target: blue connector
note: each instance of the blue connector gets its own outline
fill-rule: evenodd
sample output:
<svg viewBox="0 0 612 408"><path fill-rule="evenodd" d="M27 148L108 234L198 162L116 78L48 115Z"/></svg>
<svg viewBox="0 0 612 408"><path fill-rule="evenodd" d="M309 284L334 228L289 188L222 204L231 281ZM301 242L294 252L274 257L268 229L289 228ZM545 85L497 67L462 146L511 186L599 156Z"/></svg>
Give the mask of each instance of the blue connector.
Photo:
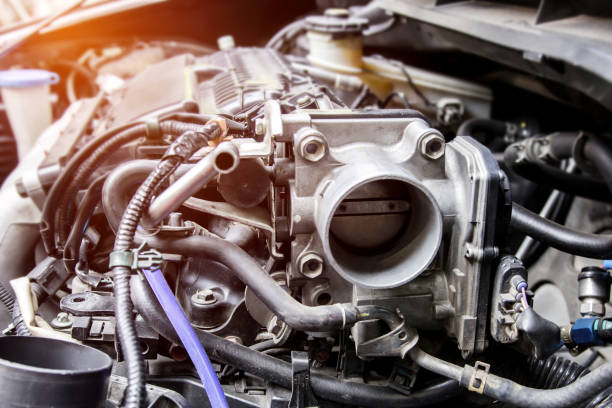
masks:
<svg viewBox="0 0 612 408"><path fill-rule="evenodd" d="M603 263L603 269L608 270L612 269L612 259L610 260L604 260Z"/></svg>
<svg viewBox="0 0 612 408"><path fill-rule="evenodd" d="M573 325L570 332L572 341L579 346L593 346L604 345L604 341L600 337L598 333L600 318L596 317L597 318L579 318Z"/></svg>

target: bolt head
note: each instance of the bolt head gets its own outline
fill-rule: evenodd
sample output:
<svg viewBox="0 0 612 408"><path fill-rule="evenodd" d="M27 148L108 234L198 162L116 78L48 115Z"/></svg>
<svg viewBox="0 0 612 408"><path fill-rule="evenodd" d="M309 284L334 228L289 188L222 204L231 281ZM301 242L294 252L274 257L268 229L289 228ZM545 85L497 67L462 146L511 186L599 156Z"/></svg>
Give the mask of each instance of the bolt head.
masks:
<svg viewBox="0 0 612 408"><path fill-rule="evenodd" d="M57 315L51 322L51 326L55 328L60 329L68 328L72 326L72 321L69 314L65 312L61 312L57 314Z"/></svg>
<svg viewBox="0 0 612 408"><path fill-rule="evenodd" d="M192 302L199 305L208 305L216 303L217 299L215 294L212 290L208 289L203 289L205 290L200 290L195 293L192 297Z"/></svg>
<svg viewBox="0 0 612 408"><path fill-rule="evenodd" d="M299 258L298 265L300 273L307 277L312 279L320 276L323 270L324 261L320 256L314 253L308 253L303 255Z"/></svg>
<svg viewBox="0 0 612 408"><path fill-rule="evenodd" d="M421 137L419 144L419 149L422 155L427 158L431 160L436 160L440 158L444 155L445 151L445 139L437 132L433 133L433 132L425 135Z"/></svg>
<svg viewBox="0 0 612 408"><path fill-rule="evenodd" d="M304 137L300 143L299 152L302 157L307 160L313 162L318 162L325 156L327 148L325 141L321 137L317 135L310 135L305 137Z"/></svg>
<svg viewBox="0 0 612 408"><path fill-rule="evenodd" d="M584 302L580 304L580 314L583 316L603 316L605 313L605 309L603 303L595 302Z"/></svg>

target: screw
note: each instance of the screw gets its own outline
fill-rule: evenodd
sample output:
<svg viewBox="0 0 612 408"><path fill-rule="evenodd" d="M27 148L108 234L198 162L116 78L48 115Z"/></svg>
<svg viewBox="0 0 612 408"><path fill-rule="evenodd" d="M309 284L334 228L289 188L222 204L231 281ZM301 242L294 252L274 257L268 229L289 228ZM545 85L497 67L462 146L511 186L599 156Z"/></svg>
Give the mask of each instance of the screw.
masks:
<svg viewBox="0 0 612 408"><path fill-rule="evenodd" d="M67 328L72 326L72 322L68 313L64 312L61 312L57 314L57 315L51 322L51 326L58 329Z"/></svg>
<svg viewBox="0 0 612 408"><path fill-rule="evenodd" d="M445 146L445 142L443 137L438 133L432 133L427 134L422 137L419 143L420 152L424 156L429 159L434 160L438 159L444 155Z"/></svg>
<svg viewBox="0 0 612 408"><path fill-rule="evenodd" d="M192 302L199 305L208 305L216 303L217 300L215 294L212 290L208 289L198 290L191 298Z"/></svg>

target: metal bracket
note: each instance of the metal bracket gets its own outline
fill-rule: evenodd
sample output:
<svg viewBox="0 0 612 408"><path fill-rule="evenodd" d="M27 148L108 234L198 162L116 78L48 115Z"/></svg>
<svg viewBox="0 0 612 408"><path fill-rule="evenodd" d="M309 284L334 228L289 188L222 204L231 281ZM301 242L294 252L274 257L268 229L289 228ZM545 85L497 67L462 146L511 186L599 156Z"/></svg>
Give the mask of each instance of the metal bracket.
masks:
<svg viewBox="0 0 612 408"><path fill-rule="evenodd" d="M381 336L364 342L357 345L357 355L362 358L383 357L395 356L403 359L411 348L412 349L417 343L419 338L418 333L414 328L408 327L403 321L402 324L393 330Z"/></svg>
<svg viewBox="0 0 612 408"><path fill-rule="evenodd" d="M318 408L319 404L311 389L310 364L309 358L307 352L296 351L292 351L291 355L292 371L292 393L288 408Z"/></svg>
<svg viewBox="0 0 612 408"><path fill-rule="evenodd" d="M473 369L473 372L468 385L468 390L481 394L483 394L486 382L490 369L490 364L479 361L477 361Z"/></svg>

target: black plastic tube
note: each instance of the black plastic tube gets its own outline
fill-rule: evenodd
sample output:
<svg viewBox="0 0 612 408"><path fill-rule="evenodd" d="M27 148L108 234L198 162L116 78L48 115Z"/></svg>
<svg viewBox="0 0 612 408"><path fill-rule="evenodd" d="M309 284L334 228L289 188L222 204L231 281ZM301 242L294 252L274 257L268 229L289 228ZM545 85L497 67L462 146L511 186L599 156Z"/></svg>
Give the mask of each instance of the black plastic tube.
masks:
<svg viewBox="0 0 612 408"><path fill-rule="evenodd" d="M572 230L553 221L544 218L526 209L518 204L513 203L511 219L510 223L512 227L539 241L543 242L559 250L572 254L591 258L602 259L608 259L612 258L612 235L603 235L591 234Z"/></svg>
<svg viewBox="0 0 612 408"><path fill-rule="evenodd" d="M305 331L322 332L349 327L357 321L358 310L350 304L338 304L318 306L306 306L296 300L282 288L278 284L273 278L268 275L254 259L242 249L235 244L210 234L182 238L162 239L154 236L145 238L148 245L164 252L196 256L203 256L221 263L228 267L259 299L285 323L296 330Z"/></svg>
<svg viewBox="0 0 612 408"><path fill-rule="evenodd" d="M69 408L81 407L98 408L106 407L106 400L112 365L112 359L103 352L81 344L54 339L35 337L11 337L0 338L0 398L3 407L15 408L32 407L46 407Z"/></svg>
<svg viewBox="0 0 612 408"><path fill-rule="evenodd" d="M311 378L312 388L316 395L324 399L342 404L370 407L419 407L443 402L459 394L458 382L451 380L447 380L422 390L413 392L409 395L402 394L384 386L365 384L345 381L314 371ZM286 388L291 388L292 382L292 372L290 363L278 359L201 330L197 330L197 335L211 359L221 362L250 373ZM148 324L162 336L180 345L178 337L166 317L150 288L146 283L137 277L132 277L132 299L137 310Z"/></svg>

